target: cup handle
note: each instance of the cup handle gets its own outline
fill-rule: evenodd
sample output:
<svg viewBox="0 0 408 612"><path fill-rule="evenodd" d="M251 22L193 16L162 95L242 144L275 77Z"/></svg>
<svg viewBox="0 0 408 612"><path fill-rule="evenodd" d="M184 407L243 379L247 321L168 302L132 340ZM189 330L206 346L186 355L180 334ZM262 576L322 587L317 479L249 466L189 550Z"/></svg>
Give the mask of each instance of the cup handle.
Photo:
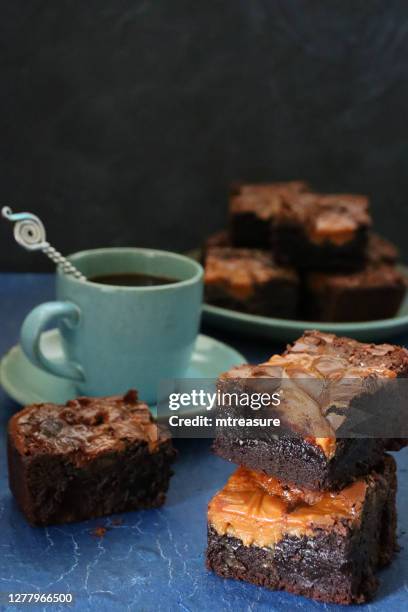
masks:
<svg viewBox="0 0 408 612"><path fill-rule="evenodd" d="M20 336L20 340L23 351L29 360L36 366L45 371L57 376L79 382L83 382L85 378L82 367L78 364L65 358L56 360L50 359L43 354L40 344L41 335L50 324L63 320L71 327L75 327L79 323L80 315L80 309L74 304L67 301L55 301L44 303L34 308L26 318L22 326Z"/></svg>

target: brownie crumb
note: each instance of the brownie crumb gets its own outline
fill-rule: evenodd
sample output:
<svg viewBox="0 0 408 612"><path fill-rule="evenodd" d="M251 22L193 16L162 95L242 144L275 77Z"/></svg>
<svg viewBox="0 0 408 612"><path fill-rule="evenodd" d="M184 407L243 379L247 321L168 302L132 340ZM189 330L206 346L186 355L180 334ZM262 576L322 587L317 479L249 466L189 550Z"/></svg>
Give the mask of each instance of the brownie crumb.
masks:
<svg viewBox="0 0 408 612"><path fill-rule="evenodd" d="M99 538L103 538L106 534L108 530L108 528L103 526L98 526L91 530L91 535L92 535Z"/></svg>

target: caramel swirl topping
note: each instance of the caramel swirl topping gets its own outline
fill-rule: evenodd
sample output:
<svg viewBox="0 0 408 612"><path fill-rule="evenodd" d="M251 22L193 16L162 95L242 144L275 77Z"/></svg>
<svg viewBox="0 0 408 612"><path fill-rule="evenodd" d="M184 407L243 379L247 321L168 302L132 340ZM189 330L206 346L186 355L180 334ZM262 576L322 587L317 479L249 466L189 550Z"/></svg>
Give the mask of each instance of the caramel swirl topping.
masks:
<svg viewBox="0 0 408 612"><path fill-rule="evenodd" d="M261 547L272 547L287 534L298 537L305 535L312 535L315 529L332 527L337 521L349 521L353 523L359 520L368 485L365 480L360 479L339 492L330 492L316 493L294 487L289 487L272 477L241 467L232 474L224 488L213 497L208 507L208 522L221 535L227 535L240 539L245 546L255 545Z"/></svg>
<svg viewBox="0 0 408 612"><path fill-rule="evenodd" d="M347 418L347 412L353 399L363 394L372 394L389 381L394 379L401 373L408 370L408 350L388 344L377 345L361 343L353 340L315 331L311 331L306 333L281 355L274 355L266 362L256 366L245 365L234 368L222 375L219 381L249 380L242 385L254 388L253 381L257 379L275 379L282 396L281 404L273 410L284 425L288 426L291 431L303 435L310 442L320 447L329 460L334 456L336 449L336 432Z"/></svg>

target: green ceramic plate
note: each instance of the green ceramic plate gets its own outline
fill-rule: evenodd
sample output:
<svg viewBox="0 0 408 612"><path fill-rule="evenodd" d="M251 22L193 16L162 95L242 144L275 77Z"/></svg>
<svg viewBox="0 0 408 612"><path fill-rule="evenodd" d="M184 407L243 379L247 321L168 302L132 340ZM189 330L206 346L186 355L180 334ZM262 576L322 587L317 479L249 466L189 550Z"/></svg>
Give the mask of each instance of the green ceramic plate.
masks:
<svg viewBox="0 0 408 612"><path fill-rule="evenodd" d="M291 342L303 334L304 330L315 329L350 337L366 342L377 341L408 331L408 303L406 300L398 315L391 319L354 323L324 323L305 321L273 318L251 315L205 304L203 310L205 322L221 329L254 337L260 337L281 342Z"/></svg>
<svg viewBox="0 0 408 612"><path fill-rule="evenodd" d="M22 351L20 346L16 345L5 355L0 364L0 381L5 391L16 401L21 404L27 404L45 402L65 403L69 399L75 398L77 394L73 383L46 373L31 364ZM246 363L245 358L231 347L208 336L199 334L189 368L185 377L194 379L203 378L209 379L216 378L221 372L241 363ZM56 329L43 334L41 342L45 353L50 357L58 357L61 353L59 333Z"/></svg>
<svg viewBox="0 0 408 612"><path fill-rule="evenodd" d="M253 315L205 304L203 310L203 317L205 322L217 328L254 337L260 337L281 342L290 342L297 338L307 329L315 329L351 337L363 341L378 341L408 331L408 294L395 318L363 322L349 323L324 323L287 319L282 319ZM408 268L404 266L399 266L404 273L408 278Z"/></svg>

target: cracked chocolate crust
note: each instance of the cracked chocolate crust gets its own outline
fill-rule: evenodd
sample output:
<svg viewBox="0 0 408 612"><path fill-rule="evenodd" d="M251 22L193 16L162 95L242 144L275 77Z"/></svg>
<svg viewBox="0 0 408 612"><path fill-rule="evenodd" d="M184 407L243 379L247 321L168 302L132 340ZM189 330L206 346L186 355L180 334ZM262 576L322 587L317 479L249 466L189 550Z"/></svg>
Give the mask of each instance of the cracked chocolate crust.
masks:
<svg viewBox="0 0 408 612"><path fill-rule="evenodd" d="M146 405L138 401L136 393L128 393L125 397L103 398L81 398L62 406L47 404L28 407L12 417L9 425L8 444L9 486L21 510L30 523L36 525L47 525L79 521L125 511L157 507L164 503L172 471L171 466L176 456L169 434L158 428Z"/></svg>
<svg viewBox="0 0 408 612"><path fill-rule="evenodd" d="M320 332L316 330L306 330L303 335L289 346L282 356L297 354L338 357L346 360L349 365L363 368L372 367L376 368L383 373L387 370L394 372L396 376L408 377L408 350L400 346L385 343L381 344L365 343L346 337L337 336L331 333Z"/></svg>
<svg viewBox="0 0 408 612"><path fill-rule="evenodd" d="M284 536L273 548L244 545L239 538L218 534L212 526L208 525L208 545L206 557L206 566L221 577L239 579L275 590L283 590L329 603L346 604L361 603L371 600L379 584L374 572L390 562L396 549L395 527L396 523L395 495L396 491L395 461L387 456L380 472L374 476L374 483L368 491L361 515L357 521L339 520L329 529L315 529L312 536Z"/></svg>

